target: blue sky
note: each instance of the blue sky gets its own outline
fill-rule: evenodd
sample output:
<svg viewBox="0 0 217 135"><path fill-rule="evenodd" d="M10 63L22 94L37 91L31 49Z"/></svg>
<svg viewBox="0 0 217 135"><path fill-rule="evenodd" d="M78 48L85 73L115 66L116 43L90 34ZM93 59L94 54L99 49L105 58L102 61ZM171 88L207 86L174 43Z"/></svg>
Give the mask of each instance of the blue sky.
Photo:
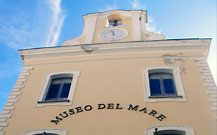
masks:
<svg viewBox="0 0 217 135"><path fill-rule="evenodd" d="M2 51L0 54L0 101L0 113L3 108L5 103L22 68L22 61L17 50L20 49L40 47L51 46L59 46L64 41L78 36L82 33L83 25L82 15L84 15L88 13L101 12L108 10L120 9L127 10L140 9L148 11L148 20L149 24L147 25L148 31L157 32L165 35L167 39L192 38L212 38L212 43L209 54L208 62L213 74L215 81L217 76L216 69L217 54L216 39L216 0L94 0L81 0L83 1L68 0L0 0L0 50Z"/></svg>

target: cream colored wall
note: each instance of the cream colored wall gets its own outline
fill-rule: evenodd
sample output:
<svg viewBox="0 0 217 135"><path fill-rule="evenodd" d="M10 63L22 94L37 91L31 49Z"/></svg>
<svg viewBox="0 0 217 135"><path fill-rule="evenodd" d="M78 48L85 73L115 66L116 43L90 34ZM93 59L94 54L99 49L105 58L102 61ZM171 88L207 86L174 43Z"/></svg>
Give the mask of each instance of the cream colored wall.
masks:
<svg viewBox="0 0 217 135"><path fill-rule="evenodd" d="M176 66L181 67L182 64L186 69L186 73L182 73L181 77L187 101L188 102L166 102L144 103L144 79L142 73L142 69L147 66L165 66L164 57L153 58L157 56L163 56L163 53L151 54L130 54L99 56L90 56L86 57L36 61L29 62L23 64L33 66L33 70L31 70L27 82L25 82L25 88L22 89L22 93L19 97L19 102L15 104L16 109L12 111L12 118L8 120L8 126L4 128L5 130L5 135L23 135L24 132L34 129L57 128L67 130L69 135L102 135L119 135L123 134L128 135L136 134L141 135L145 135L145 129L151 126L168 125L184 125L193 127L195 131L195 135L215 135L216 131L216 122L214 118L214 112L211 111L211 106L202 81L199 70L197 67L198 62L191 58L184 58L183 61L175 61L175 63L168 66ZM71 71L71 70L80 70L80 75L75 92L75 95L72 106L49 106L36 108L35 104L47 72ZM69 116L69 117L63 120L57 125L49 121L56 118L54 117L62 112L75 107L80 106L84 107L86 104L93 105L93 110L88 112L83 112ZM129 104L138 105L142 107L147 107L149 112L150 109L154 109L168 117L162 121L159 121L155 118L141 112L136 112L127 110ZM124 110L97 110L96 108L98 103L120 103ZM143 58L146 56L153 56L152 58ZM175 52L170 55L176 54Z"/></svg>
<svg viewBox="0 0 217 135"><path fill-rule="evenodd" d="M142 40L147 40L148 34L143 32L141 34Z"/></svg>
<svg viewBox="0 0 217 135"><path fill-rule="evenodd" d="M83 37L79 38L79 40L78 40L80 44L85 44L85 36L81 36Z"/></svg>
<svg viewBox="0 0 217 135"><path fill-rule="evenodd" d="M102 32L108 29L110 28L108 27L106 27L106 23L107 19L106 17L102 18L98 18L96 25L95 34L93 41L93 43L101 43L116 42L131 41L133 41L133 25L132 16L128 17L130 16L121 16L123 17L122 20L123 25L121 26L116 27L119 28L124 29L128 31L128 36L126 38L119 40L115 41L111 41L100 39L99 36Z"/></svg>

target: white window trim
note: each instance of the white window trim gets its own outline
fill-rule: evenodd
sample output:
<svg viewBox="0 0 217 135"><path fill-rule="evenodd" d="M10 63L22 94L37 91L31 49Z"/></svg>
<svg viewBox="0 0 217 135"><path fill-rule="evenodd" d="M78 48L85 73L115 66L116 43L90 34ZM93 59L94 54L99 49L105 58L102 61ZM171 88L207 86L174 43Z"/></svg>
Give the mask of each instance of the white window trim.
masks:
<svg viewBox="0 0 217 135"><path fill-rule="evenodd" d="M142 69L144 70L143 71L142 73L144 77L144 83L145 93L144 91L145 97L144 95L145 99L145 102L149 102L166 101L186 101L186 99L182 83L180 75L180 71L178 67L146 67ZM153 70L154 69L168 69L172 71L173 75L176 88L177 96L181 96L183 97L175 98L177 97L162 98L158 97L160 98L149 98L151 95L149 81L149 70Z"/></svg>
<svg viewBox="0 0 217 135"><path fill-rule="evenodd" d="M45 77L45 79L41 89L35 106L38 107L53 105L72 105L72 101L74 96L76 86L78 78L80 74L80 71L63 71L65 72L60 72L48 73ZM52 102L44 103L39 103L37 102L44 101L46 94L47 96L48 89L50 85L52 78L52 76L61 77L62 75L71 76L73 77L69 93L67 100L68 98L69 102L54 102L50 103Z"/></svg>
<svg viewBox="0 0 217 135"><path fill-rule="evenodd" d="M34 129L36 130L31 130L24 133L24 135L31 135L38 134L46 132L47 133L51 133L61 135L67 135L67 131L60 129Z"/></svg>
<svg viewBox="0 0 217 135"><path fill-rule="evenodd" d="M192 128L188 126L153 126L146 129L146 135L153 135L154 131L155 133L155 128L159 129L158 130L158 131L163 130L179 130L187 132L186 133L186 135L194 135L194 131L193 128Z"/></svg>

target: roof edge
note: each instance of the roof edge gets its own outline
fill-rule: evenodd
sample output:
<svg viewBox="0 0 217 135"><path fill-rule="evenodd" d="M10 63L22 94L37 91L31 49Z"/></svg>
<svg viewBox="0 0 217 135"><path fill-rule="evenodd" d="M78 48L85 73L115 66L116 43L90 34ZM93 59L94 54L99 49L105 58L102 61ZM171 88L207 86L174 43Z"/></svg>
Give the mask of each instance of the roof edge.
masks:
<svg viewBox="0 0 217 135"><path fill-rule="evenodd" d="M162 42L167 41L171 41L178 40L176 41L185 40L210 40L211 42L212 38L181 38L179 39L174 39L158 40L146 40L134 41L118 42L101 43L97 43L85 44L69 45L61 46L56 46L44 47L28 48L24 49L20 49L17 51L32 50L38 49L49 48L56 48L60 47L58 48L65 47L80 46L87 45L91 45L89 46L94 45L109 44L125 43L130 43L137 42L135 43L140 42L155 42L164 41Z"/></svg>

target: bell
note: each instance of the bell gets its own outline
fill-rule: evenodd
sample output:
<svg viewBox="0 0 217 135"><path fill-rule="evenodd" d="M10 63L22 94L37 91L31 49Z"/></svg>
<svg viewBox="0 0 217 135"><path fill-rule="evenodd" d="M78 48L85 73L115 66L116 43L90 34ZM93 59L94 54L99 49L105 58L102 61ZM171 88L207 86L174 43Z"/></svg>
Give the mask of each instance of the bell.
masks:
<svg viewBox="0 0 217 135"><path fill-rule="evenodd" d="M118 26L118 21L116 20L113 21L113 26Z"/></svg>

